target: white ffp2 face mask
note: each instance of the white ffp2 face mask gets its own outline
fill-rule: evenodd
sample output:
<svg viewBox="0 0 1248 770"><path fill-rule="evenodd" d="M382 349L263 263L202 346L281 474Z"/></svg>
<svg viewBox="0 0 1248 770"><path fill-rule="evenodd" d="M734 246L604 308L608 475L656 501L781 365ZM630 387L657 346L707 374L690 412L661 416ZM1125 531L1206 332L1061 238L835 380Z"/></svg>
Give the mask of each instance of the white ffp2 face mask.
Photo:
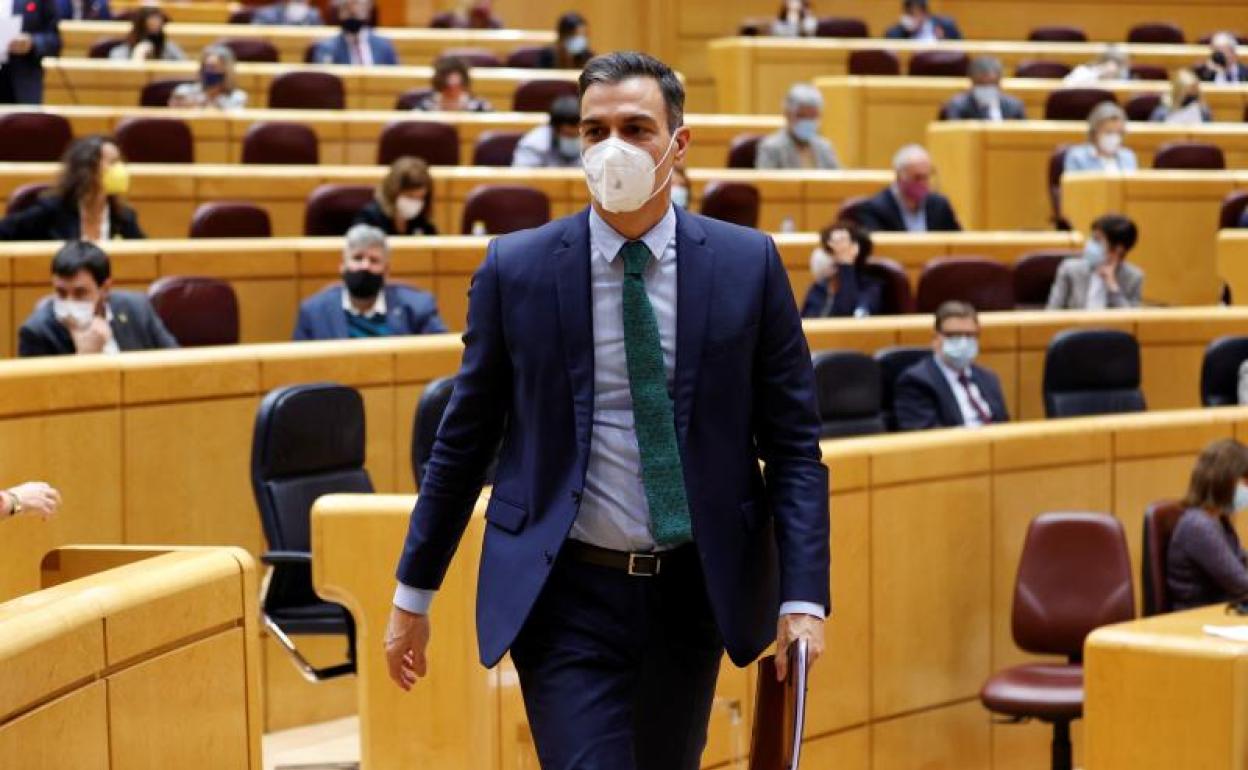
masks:
<svg viewBox="0 0 1248 770"><path fill-rule="evenodd" d="M589 189L592 195L605 210L614 213L624 213L636 211L657 194L655 182L656 163L646 151L616 137L612 137L588 148L582 156L583 167ZM659 163L665 160L675 144L674 135ZM660 187L667 184L673 171L669 169L668 176Z"/></svg>
<svg viewBox="0 0 1248 770"><path fill-rule="evenodd" d="M90 324L95 315L96 303L89 301L82 301L55 299L53 303L53 314L63 325L71 325L75 328L83 328Z"/></svg>

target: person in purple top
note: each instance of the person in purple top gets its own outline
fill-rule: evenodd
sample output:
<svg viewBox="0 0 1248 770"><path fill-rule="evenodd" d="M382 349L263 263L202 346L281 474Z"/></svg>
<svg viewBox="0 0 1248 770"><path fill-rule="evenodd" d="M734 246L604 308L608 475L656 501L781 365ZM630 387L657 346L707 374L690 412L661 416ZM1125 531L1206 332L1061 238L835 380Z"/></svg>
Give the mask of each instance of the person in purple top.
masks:
<svg viewBox="0 0 1248 770"><path fill-rule="evenodd" d="M1224 439L1211 444L1202 451L1192 472L1189 488L1183 503L1187 509L1177 524L1170 541L1166 559L1166 583L1172 609L1177 610L1248 598L1248 556L1241 545L1235 529L1235 516L1248 506L1248 448L1236 440Z"/></svg>

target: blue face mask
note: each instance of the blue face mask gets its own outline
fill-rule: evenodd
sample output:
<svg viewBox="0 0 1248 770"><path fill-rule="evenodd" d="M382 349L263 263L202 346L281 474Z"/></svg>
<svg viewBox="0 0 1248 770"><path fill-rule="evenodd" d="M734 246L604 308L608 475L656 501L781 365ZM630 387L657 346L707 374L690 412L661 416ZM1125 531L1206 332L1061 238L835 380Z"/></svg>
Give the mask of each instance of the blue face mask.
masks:
<svg viewBox="0 0 1248 770"><path fill-rule="evenodd" d="M1248 485L1241 481L1237 483L1230 511L1233 514L1243 510L1248 509Z"/></svg>
<svg viewBox="0 0 1248 770"><path fill-rule="evenodd" d="M200 77L203 88L213 88L221 86L225 80L225 74L221 72L203 71Z"/></svg>
<svg viewBox="0 0 1248 770"><path fill-rule="evenodd" d="M793 122L790 130L793 136L801 142L808 143L818 135L819 121L816 119L801 119Z"/></svg>
<svg viewBox="0 0 1248 770"><path fill-rule="evenodd" d="M972 364L978 354L978 339L974 337L965 335L953 335L949 336L942 336L941 345L941 354L951 367L959 371L964 371Z"/></svg>
<svg viewBox="0 0 1248 770"><path fill-rule="evenodd" d="M1084 246L1083 257L1089 269L1094 270L1105 264L1107 257L1104 246L1099 240L1089 237L1086 241Z"/></svg>
<svg viewBox="0 0 1248 770"><path fill-rule="evenodd" d="M581 141L579 137L573 137L559 136L557 140L557 149L559 154L568 159L574 159L580 156L581 152Z"/></svg>
<svg viewBox="0 0 1248 770"><path fill-rule="evenodd" d="M564 46L567 52L573 56L577 56L588 50L588 41L586 35L576 35L566 39Z"/></svg>

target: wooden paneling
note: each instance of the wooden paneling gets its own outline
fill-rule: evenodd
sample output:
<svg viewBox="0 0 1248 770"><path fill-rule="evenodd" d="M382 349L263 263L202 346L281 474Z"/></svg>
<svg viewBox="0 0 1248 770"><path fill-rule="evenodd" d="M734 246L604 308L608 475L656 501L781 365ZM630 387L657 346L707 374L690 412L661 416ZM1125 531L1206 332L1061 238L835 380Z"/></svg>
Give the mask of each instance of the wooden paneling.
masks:
<svg viewBox="0 0 1248 770"><path fill-rule="evenodd" d="M9 770L46 770L50 768L74 768L78 770L110 770L108 750L107 698L106 685L102 682L94 682L48 703L0 727L0 756Z"/></svg>

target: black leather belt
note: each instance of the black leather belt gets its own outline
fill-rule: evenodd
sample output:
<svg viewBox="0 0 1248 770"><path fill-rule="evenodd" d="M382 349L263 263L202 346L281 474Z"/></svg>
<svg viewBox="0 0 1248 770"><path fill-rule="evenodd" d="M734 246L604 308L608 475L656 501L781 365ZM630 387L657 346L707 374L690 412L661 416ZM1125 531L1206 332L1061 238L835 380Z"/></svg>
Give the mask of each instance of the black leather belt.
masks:
<svg viewBox="0 0 1248 770"><path fill-rule="evenodd" d="M564 544L563 553L576 561L625 572L631 576L652 577L660 575L665 566L671 568L689 560L696 555L696 551L691 543L667 551L644 553L633 553L602 548L579 541L570 539Z"/></svg>

